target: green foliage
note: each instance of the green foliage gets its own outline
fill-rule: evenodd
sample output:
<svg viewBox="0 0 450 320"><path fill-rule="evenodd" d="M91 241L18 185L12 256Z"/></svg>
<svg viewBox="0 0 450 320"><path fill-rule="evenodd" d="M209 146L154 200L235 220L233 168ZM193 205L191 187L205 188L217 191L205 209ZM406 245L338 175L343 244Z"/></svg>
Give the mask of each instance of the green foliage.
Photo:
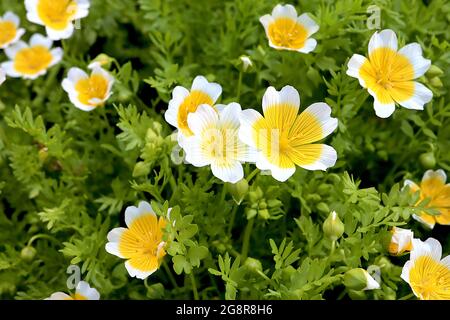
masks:
<svg viewBox="0 0 450 320"><path fill-rule="evenodd" d="M300 12L309 12L319 25L317 50L309 54L270 49L258 17L271 12L278 1L237 0L112 0L108 1L92 0L90 12L72 38L60 42L65 54L62 62L34 81L9 78L0 88L0 299L42 299L57 291L66 291L67 267L72 264L79 266L83 278L106 299L333 299L397 299L412 292L399 275L407 257L390 257L387 251L390 227L397 226L410 227L422 240L432 236L440 240L447 254L450 248L448 229L438 225L431 232L410 217L423 211L433 215L437 211L426 207L429 198L418 203L419 195L402 186L405 178L419 182L426 168L443 169L450 173L450 93L447 84L450 80L449 30L450 2L443 0L421 1L381 0L291 1ZM176 139L162 115L176 85L189 86L197 74L223 85L222 103L237 101L245 108L261 109L262 94L270 84L278 89L289 83L300 91L303 109L311 103L325 101L339 120L339 129L327 140L338 152L337 165L326 172L308 171L298 168L294 176L283 184L257 171L250 165L243 166L250 187L241 192L242 201L238 206L226 185L214 177L209 168L197 168L177 161ZM401 44L419 41L427 58L442 71L433 68L419 80L433 90L433 99L422 112L398 108L390 119L378 119L373 112L373 99L346 71L348 59L353 53L366 54L368 41L374 31L367 28L367 7L374 4L381 8L381 27L394 29ZM105 251L107 231L124 224L124 209L142 200L150 201L157 214L169 218L165 236L167 254L161 267L145 281L129 277L123 261ZM104 108L85 113L73 107L60 84L70 66L85 68L101 52L111 57L110 70L116 81L113 94ZM342 275L354 268L381 270L381 289L364 293L345 289ZM27 21L23 1L1 1L0 13L10 9L18 14L27 33L25 39L35 32L44 33L45 29ZM323 222L334 209L344 224L344 234L333 242L322 231ZM254 64L251 70L244 73L239 62L240 55L248 55ZM0 61L6 61L5 53L0 53Z"/></svg>

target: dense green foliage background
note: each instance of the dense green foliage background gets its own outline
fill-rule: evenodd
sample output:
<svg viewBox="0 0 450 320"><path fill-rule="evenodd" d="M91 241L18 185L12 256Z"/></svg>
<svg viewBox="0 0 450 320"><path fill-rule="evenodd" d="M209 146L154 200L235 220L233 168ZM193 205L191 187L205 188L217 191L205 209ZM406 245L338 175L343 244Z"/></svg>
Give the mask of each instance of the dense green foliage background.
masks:
<svg viewBox="0 0 450 320"><path fill-rule="evenodd" d="M351 268L375 265L381 268L382 289L364 293L350 293L350 298L393 299L410 294L410 288L400 277L401 268L408 257L389 257L386 248L389 225L405 225L423 240L431 236L440 240L447 254L450 248L447 226L437 226L431 232L409 217L420 210L412 207L417 198L400 189L405 177L418 182L430 164L419 160L421 154L432 152L438 167L450 174L450 96L448 85L450 78L450 2L443 0L419 1L366 1L358 0L322 1L291 1L299 12L309 12L320 25L317 48L308 55L269 48L259 17L271 11L278 1L254 0L93 0L90 12L72 38L61 42L65 54L62 62L36 81L9 79L0 87L0 299L42 299L57 291L66 291L67 267L72 264L80 266L83 278L99 291L104 299L200 298L275 299L348 299L349 295L342 283L342 274ZM300 169L284 184L269 176L257 175L250 181L250 191L239 206L235 203L222 182L212 176L209 168L198 169L186 164L173 164L171 155L175 142L171 135L173 129L162 118L175 85L189 87L195 75L204 75L223 86L222 102L238 101L244 108L260 109L262 95L269 84L279 88L289 84L298 89L302 99L301 111L312 102L326 101L339 121L339 129L326 141L338 151L338 163L327 172L311 172ZM345 74L346 63L353 53L367 54L367 43L374 31L367 28L367 7L374 4L381 8L381 27L393 29L399 37L400 45L417 41L422 45L424 56L445 72L437 76L428 74L420 80L434 91L433 99L422 112L399 108L389 120L376 117L372 108L373 100L357 81ZM110 229L124 224L124 209L144 199L179 208L177 223L164 265L144 282L128 276L123 261L105 252L106 234ZM106 107L87 113L74 108L60 84L70 66L84 67L101 52L117 59L111 69L117 80L113 96ZM336 210L345 224L345 233L334 249L320 227L331 210ZM20 15L28 37L33 33L45 33L44 28L27 22L23 1L0 1L0 13L10 10ZM255 67L242 74L239 59L242 54L249 55ZM34 257L20 252L28 244L37 250ZM246 177L255 167L247 165ZM6 61L5 53L0 53L0 61Z"/></svg>

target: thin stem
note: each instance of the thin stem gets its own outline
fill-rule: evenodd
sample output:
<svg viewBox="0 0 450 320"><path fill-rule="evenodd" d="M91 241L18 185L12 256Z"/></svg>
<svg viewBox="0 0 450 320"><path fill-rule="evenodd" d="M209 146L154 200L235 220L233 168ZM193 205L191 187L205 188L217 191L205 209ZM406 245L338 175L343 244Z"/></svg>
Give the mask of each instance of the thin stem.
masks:
<svg viewBox="0 0 450 320"><path fill-rule="evenodd" d="M29 239L27 246L31 246L32 243L36 240L42 238L50 240L56 243L59 243L60 241L53 237L49 235L43 234L38 234Z"/></svg>
<svg viewBox="0 0 450 320"><path fill-rule="evenodd" d="M244 236L242 249L241 254L241 262L244 262L246 259L248 255L249 249L249 244L251 235L253 228L255 218L251 218L248 222L245 231Z"/></svg>
<svg viewBox="0 0 450 320"><path fill-rule="evenodd" d="M249 181L254 178L260 171L258 168L256 168L247 176L246 180L247 178L247 182L251 182Z"/></svg>
<svg viewBox="0 0 450 320"><path fill-rule="evenodd" d="M243 72L242 69L239 73L238 83L237 88L237 98L239 101L241 94L241 89L243 76Z"/></svg>
<svg viewBox="0 0 450 320"><path fill-rule="evenodd" d="M175 288L179 288L179 286L177 284L176 280L171 271L166 261L163 261L163 266L168 276L170 281Z"/></svg>
<svg viewBox="0 0 450 320"><path fill-rule="evenodd" d="M235 219L236 215L236 213L238 209L239 206L237 205L235 205L231 213L230 222L229 220L228 231L227 229L228 234L231 234Z"/></svg>
<svg viewBox="0 0 450 320"><path fill-rule="evenodd" d="M194 294L194 298L195 300L199 300L199 295L197 289L196 283L195 276L193 272L193 269L190 274L189 274L192 286L193 294Z"/></svg>
<svg viewBox="0 0 450 320"><path fill-rule="evenodd" d="M413 294L415 293L411 293L403 297L398 299L399 300L408 300L416 295Z"/></svg>

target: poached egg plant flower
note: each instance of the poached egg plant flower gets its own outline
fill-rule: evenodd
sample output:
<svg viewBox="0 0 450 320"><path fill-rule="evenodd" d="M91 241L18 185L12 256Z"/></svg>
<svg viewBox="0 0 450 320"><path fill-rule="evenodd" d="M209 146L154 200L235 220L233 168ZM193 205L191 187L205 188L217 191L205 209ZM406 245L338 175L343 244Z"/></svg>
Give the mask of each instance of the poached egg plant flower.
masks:
<svg viewBox="0 0 450 320"><path fill-rule="evenodd" d="M164 248L166 243L163 240L163 233L167 220L162 217L158 218L149 203L142 201L137 207L133 206L127 207L125 211L125 222L128 228L119 227L110 231L107 236L108 242L105 247L106 251L121 258L126 259L125 266L131 277L136 277L140 279L145 279L158 269L166 252Z"/></svg>
<svg viewBox="0 0 450 320"><path fill-rule="evenodd" d="M57 40L70 38L74 31L73 21L87 16L89 12L90 2L89 0L25 0L25 5L27 13L27 19L31 22L45 26L48 37L53 40Z"/></svg>
<svg viewBox="0 0 450 320"><path fill-rule="evenodd" d="M67 76L62 82L63 89L68 93L70 101L79 109L86 111L90 111L105 104L106 100L111 96L112 92L111 90L115 79L106 71L99 66L95 66L92 70L91 74L89 75L84 71L75 67L70 69Z"/></svg>
<svg viewBox="0 0 450 320"><path fill-rule="evenodd" d="M16 42L22 37L25 32L24 28L19 28L20 20L18 16L12 12L8 11L1 17L0 15L0 49L3 49Z"/></svg>
<svg viewBox="0 0 450 320"><path fill-rule="evenodd" d="M75 293L73 295L69 295L65 293L61 292L56 292L54 293L49 297L44 300L99 300L100 296L99 292L94 288L91 288L87 282L83 281L79 281L77 285Z"/></svg>
<svg viewBox="0 0 450 320"><path fill-rule="evenodd" d="M60 48L52 48L53 41L39 34L35 34L30 38L29 45L22 41L19 41L5 49L5 53L10 60L1 64L1 66L9 77L21 77L25 79L35 79L42 75L46 74L47 69L60 62L63 56L63 50Z"/></svg>
<svg viewBox="0 0 450 320"><path fill-rule="evenodd" d="M0 86L6 79L6 75L3 69L1 67L0 69Z"/></svg>
<svg viewBox="0 0 450 320"><path fill-rule="evenodd" d="M216 83L209 83L206 78L202 76L197 76L193 81L190 91L182 86L175 87L172 93L172 98L169 102L168 109L165 113L165 118L167 122L178 129L178 142L182 148L184 144L183 141L184 137L188 137L193 135L193 133L189 127L187 119L190 113L195 112L200 105L205 104L213 106L221 94L222 93L222 89L220 85Z"/></svg>
<svg viewBox="0 0 450 320"><path fill-rule="evenodd" d="M263 96L262 105L264 116L252 109L243 110L240 117L241 125L239 132L240 139L248 145L258 150L256 158L256 166L262 170L270 170L273 177L279 181L285 181L295 173L296 165L308 170L324 170L335 165L337 154L335 149L327 145L314 143L324 138L336 129L339 120L331 117L331 109L326 103L315 103L306 108L299 116L300 97L298 91L291 86L285 86L279 91L272 87L268 88Z"/></svg>
<svg viewBox="0 0 450 320"><path fill-rule="evenodd" d="M405 180L404 184L409 186L411 192L415 192L419 191L419 202L429 197L431 199L425 207L433 208L439 211L439 215L432 215L422 212L418 215L414 214L412 218L426 225L432 229L436 223L443 225L450 225L450 184L446 182L447 177L445 172L441 169L435 171L431 170L427 170L424 174L420 186L410 180Z"/></svg>
<svg viewBox="0 0 450 320"><path fill-rule="evenodd" d="M368 50L369 55L368 58L358 54L354 54L348 62L348 67L347 74L358 79L360 84L363 88L367 88L369 94L373 96L375 113L378 117L385 118L391 116L394 111L396 103L405 108L416 110L424 110L424 105L432 99L432 92L422 84L414 80L423 75L430 67L431 61L422 57L422 49L418 43L411 43L398 50L397 37L393 30L387 29L380 32L375 32L369 41Z"/></svg>
<svg viewBox="0 0 450 320"><path fill-rule="evenodd" d="M199 106L196 112L188 114L188 125L193 134L185 140L186 161L197 167L201 167L210 165L213 175L225 182L236 183L244 178L244 173L243 168L241 163L247 161L254 162L256 153L251 147L249 147L239 140L238 133L240 125L239 116L241 112L241 106L237 103L231 103L226 106L216 106L220 111L218 112L211 106L204 104Z"/></svg>
<svg viewBox="0 0 450 320"><path fill-rule="evenodd" d="M298 16L296 9L291 4L283 5L279 4L273 8L271 15L267 14L261 17L260 21L264 28L267 37L269 41L269 45L274 48L280 50L290 50L304 53L308 53L314 50L317 44L315 39L310 38L310 36L319 30L319 26L309 17L307 13Z"/></svg>
<svg viewBox="0 0 450 320"><path fill-rule="evenodd" d="M409 261L407 261L402 270L401 278L407 282L416 296L422 300L450 300L450 255L442 259L442 246L435 238L430 238L423 242L419 239L414 239Z"/></svg>
<svg viewBox="0 0 450 320"><path fill-rule="evenodd" d="M388 250L390 254L395 255L399 255L407 251L411 251L412 247L413 233L411 230L397 227L393 227L391 230L392 236L389 246Z"/></svg>

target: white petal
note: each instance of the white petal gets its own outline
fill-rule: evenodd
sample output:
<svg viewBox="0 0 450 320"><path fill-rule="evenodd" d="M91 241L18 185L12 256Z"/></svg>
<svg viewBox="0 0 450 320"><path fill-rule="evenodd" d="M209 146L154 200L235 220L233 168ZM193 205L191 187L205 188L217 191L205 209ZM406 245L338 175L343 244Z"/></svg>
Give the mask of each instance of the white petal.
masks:
<svg viewBox="0 0 450 320"><path fill-rule="evenodd" d="M260 22L263 26L266 32L266 36L267 34L269 25L274 22L274 20L272 16L268 14L267 14L263 16L259 19Z"/></svg>
<svg viewBox="0 0 450 320"><path fill-rule="evenodd" d="M317 44L317 41L314 39L310 38L306 40L304 45L302 48L295 50L302 53L308 53L312 51L316 48Z"/></svg>
<svg viewBox="0 0 450 320"><path fill-rule="evenodd" d="M136 277L136 278L144 280L145 279L157 270L158 269L156 269L149 271L142 271L131 266L130 262L126 260L125 265L125 266L128 272L131 277Z"/></svg>
<svg viewBox="0 0 450 320"><path fill-rule="evenodd" d="M450 268L450 255L447 256L441 260L441 263L445 265L449 270Z"/></svg>
<svg viewBox="0 0 450 320"><path fill-rule="evenodd" d="M428 238L425 242L425 244L429 246L430 250L431 257L435 260L438 261L440 261L442 257L442 247L439 241L433 238Z"/></svg>
<svg viewBox="0 0 450 320"><path fill-rule="evenodd" d="M201 137L197 136L185 137L183 142L184 148L186 155L186 161L196 167L203 167L210 164L210 160L204 154L201 148Z"/></svg>
<svg viewBox="0 0 450 320"><path fill-rule="evenodd" d="M430 102L433 96L433 95L432 91L419 82L414 82L414 92L412 97L407 100L403 101L397 101L397 103L404 107L408 109L419 110L423 110L426 103Z"/></svg>
<svg viewBox="0 0 450 320"><path fill-rule="evenodd" d="M413 262L411 261L407 261L403 267L402 269L401 278L406 282L409 284L409 278L410 270L413 265Z"/></svg>
<svg viewBox="0 0 450 320"><path fill-rule="evenodd" d="M91 105L87 105L80 102L78 98L78 93L75 91L69 93L69 98L73 105L77 108L83 111L88 112L93 110L97 107Z"/></svg>
<svg viewBox="0 0 450 320"><path fill-rule="evenodd" d="M385 29L380 32L375 32L371 38L369 42L369 55L371 54L373 50L380 48L389 48L395 51L397 51L397 45L398 47L397 38L395 32L389 29Z"/></svg>
<svg viewBox="0 0 450 320"><path fill-rule="evenodd" d="M315 33L319 30L319 25L306 13L304 13L298 17L297 21L306 28L308 32L307 37L308 37Z"/></svg>
<svg viewBox="0 0 450 320"><path fill-rule="evenodd" d="M20 24L20 19L17 15L10 11L7 11L3 16L3 20L5 21L9 21L13 23L17 28Z"/></svg>
<svg viewBox="0 0 450 320"><path fill-rule="evenodd" d="M367 286L362 290L370 290L379 289L380 287L379 283L367 272L365 272L367 282Z"/></svg>
<svg viewBox="0 0 450 320"><path fill-rule="evenodd" d="M335 149L332 147L324 144L322 145L323 147L322 152L319 158L314 163L306 165L301 165L302 168L309 170L321 170L325 171L329 168L334 166L337 160L337 153Z"/></svg>
<svg viewBox="0 0 450 320"><path fill-rule="evenodd" d="M407 57L413 66L414 70L414 78L417 78L423 75L428 70L431 65L431 60L424 58L422 54L422 50L421 46L417 43L410 43L399 50L399 53Z"/></svg>
<svg viewBox="0 0 450 320"><path fill-rule="evenodd" d="M25 0L25 5L27 13L27 18L30 22L38 24L43 25L43 23L38 14L37 6L38 2L38 0Z"/></svg>
<svg viewBox="0 0 450 320"><path fill-rule="evenodd" d="M220 112L220 118L219 122L223 124L227 124L227 127L231 125L234 128L239 128L240 124L240 122L239 117L242 111L241 108L240 104L236 103L237 102L232 102L223 108Z"/></svg>
<svg viewBox="0 0 450 320"><path fill-rule="evenodd" d="M273 177L275 179L281 182L283 182L287 180L294 174L296 169L294 163L292 168L280 168L272 165L270 170Z"/></svg>
<svg viewBox="0 0 450 320"><path fill-rule="evenodd" d="M107 236L108 241L109 241L105 246L105 250L109 253L115 255L120 258L124 258L120 252L119 246L121 237L124 231L128 229L120 227L119 228L115 228L110 231Z"/></svg>
<svg viewBox="0 0 450 320"><path fill-rule="evenodd" d="M17 53L23 49L28 48L28 46L25 42L21 41L18 41L18 42L6 48L4 51L6 55L9 59L14 60L15 57Z"/></svg>
<svg viewBox="0 0 450 320"><path fill-rule="evenodd" d="M420 215L413 214L412 217L415 220L423 224L429 228L429 229L433 229L435 225L435 222L431 223L427 221L426 221L420 217Z"/></svg>
<svg viewBox="0 0 450 320"><path fill-rule="evenodd" d="M441 169L439 169L435 171L433 170L427 170L424 174L422 180L423 181L428 180L433 178L438 179L443 183L445 184L447 178L446 173Z"/></svg>
<svg viewBox="0 0 450 320"><path fill-rule="evenodd" d="M316 119L320 125L322 130L322 138L324 138L333 132L338 126L338 122L337 118L331 117L331 109L329 105L325 103L321 102L319 103L315 103L311 105L302 112L304 113L308 113L312 115Z"/></svg>
<svg viewBox="0 0 450 320"><path fill-rule="evenodd" d="M246 109L241 112L239 117L240 121L240 127L238 135L240 140L244 143L256 149L256 142L253 138L253 126L255 122L263 118L261 114L255 110L251 109Z"/></svg>
<svg viewBox="0 0 450 320"><path fill-rule="evenodd" d="M407 186L409 186L412 191L420 189L419 188L419 186L414 182L408 179L407 178L404 182L404 187Z"/></svg>
<svg viewBox="0 0 450 320"><path fill-rule="evenodd" d="M67 39L71 37L74 31L74 27L73 23L69 22L68 22L67 26L64 29L60 30L53 29L47 26L46 27L46 31L49 38L49 39L56 40Z"/></svg>
<svg viewBox="0 0 450 320"><path fill-rule="evenodd" d="M43 300L68 300L72 299L68 294L61 292L55 292L49 297Z"/></svg>
<svg viewBox="0 0 450 320"><path fill-rule="evenodd" d="M53 41L50 39L40 34L33 34L30 39L29 43L31 47L39 45L46 47L48 49L50 49L52 47Z"/></svg>
<svg viewBox="0 0 450 320"><path fill-rule="evenodd" d="M367 88L365 82L361 76L360 78L360 69L362 66L367 60L367 58L363 56L358 54L354 54L349 61L347 65L348 69L347 68L346 74L350 76L358 79L360 84L363 88Z"/></svg>
<svg viewBox="0 0 450 320"><path fill-rule="evenodd" d="M298 91L294 87L290 86L285 86L278 92L275 88L271 86L266 91L263 97L262 103L263 111L264 113L269 107L281 104L288 104L293 107L297 109L297 112L300 105L300 97Z"/></svg>
<svg viewBox="0 0 450 320"><path fill-rule="evenodd" d="M413 239L412 244L412 249L410 255L410 259L413 263L419 258L425 256L431 256L431 249L430 245L424 242L419 239ZM439 259L440 261L440 256Z"/></svg>
<svg viewBox="0 0 450 320"><path fill-rule="evenodd" d="M167 122L173 126L178 128L178 112L179 108L183 101L188 95L189 97L189 91L185 88L180 86L176 86L172 92L172 98L169 102L168 108L164 115Z"/></svg>
<svg viewBox="0 0 450 320"><path fill-rule="evenodd" d="M79 281L76 289L76 293L81 295L89 300L99 300L100 296L99 292L94 288L91 288L87 282L83 281Z"/></svg>
<svg viewBox="0 0 450 320"><path fill-rule="evenodd" d="M195 135L201 135L203 131L211 127L216 128L218 123L219 119L217 112L209 105L204 104L199 106L195 112L188 114L187 120L189 128Z"/></svg>
<svg viewBox="0 0 450 320"><path fill-rule="evenodd" d="M211 169L214 176L225 182L233 183L237 183L239 181L243 179L244 175L242 164L238 161L230 161L226 166L222 165L218 163L214 162L211 165Z"/></svg>
<svg viewBox="0 0 450 320"><path fill-rule="evenodd" d="M155 215L155 214L150 204L144 201L143 201L139 203L138 207L132 206L127 207L125 211L125 222L128 227L130 227L135 219L140 217L144 215L150 214Z"/></svg>
<svg viewBox="0 0 450 320"><path fill-rule="evenodd" d="M1 67L0 69L0 86L6 79L6 75L3 69Z"/></svg>
<svg viewBox="0 0 450 320"><path fill-rule="evenodd" d="M277 4L272 11L272 15L274 19L283 18L287 18L295 20L297 19L297 12L294 6L293 6L289 4L285 5Z"/></svg>
<svg viewBox="0 0 450 320"><path fill-rule="evenodd" d="M50 52L53 57L53 59L49 66L51 67L52 66L57 64L62 60L63 54L63 49L58 47L51 50Z"/></svg>
<svg viewBox="0 0 450 320"><path fill-rule="evenodd" d="M197 90L205 93L209 96L210 96L213 101L214 104L222 93L222 89L220 85L216 83L212 83L208 82L206 78L202 76L197 76L194 80L191 89L191 91Z"/></svg>
<svg viewBox="0 0 450 320"><path fill-rule="evenodd" d="M262 152L258 152L256 162L256 167L262 171L272 170L271 169L273 165L268 161L268 160Z"/></svg>
<svg viewBox="0 0 450 320"><path fill-rule="evenodd" d="M21 74L16 71L14 67L14 62L10 61L8 61L1 64L1 67L6 74L7 75L10 77L16 78L21 77Z"/></svg>
<svg viewBox="0 0 450 320"><path fill-rule="evenodd" d="M379 102L375 97L374 100L374 107L376 115L381 118L387 118L391 116L395 110L395 104L394 102L387 104L383 104Z"/></svg>

